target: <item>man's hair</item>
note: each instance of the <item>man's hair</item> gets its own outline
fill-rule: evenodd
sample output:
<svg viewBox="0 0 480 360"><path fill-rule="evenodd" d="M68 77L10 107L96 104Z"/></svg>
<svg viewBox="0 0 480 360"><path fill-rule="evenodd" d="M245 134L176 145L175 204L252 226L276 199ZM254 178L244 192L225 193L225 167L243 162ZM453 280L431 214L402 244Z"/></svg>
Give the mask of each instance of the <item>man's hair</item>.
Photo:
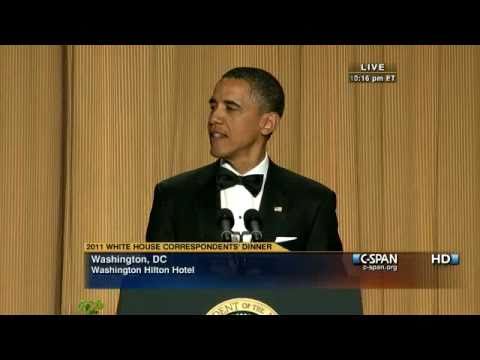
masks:
<svg viewBox="0 0 480 360"><path fill-rule="evenodd" d="M260 102L260 106L264 112L276 112L281 118L283 114L285 103L284 92L282 87L278 80L273 75L266 71L258 68L246 67L237 67L226 72L222 77L222 79L228 78L231 79L241 79L247 81L254 95Z"/></svg>

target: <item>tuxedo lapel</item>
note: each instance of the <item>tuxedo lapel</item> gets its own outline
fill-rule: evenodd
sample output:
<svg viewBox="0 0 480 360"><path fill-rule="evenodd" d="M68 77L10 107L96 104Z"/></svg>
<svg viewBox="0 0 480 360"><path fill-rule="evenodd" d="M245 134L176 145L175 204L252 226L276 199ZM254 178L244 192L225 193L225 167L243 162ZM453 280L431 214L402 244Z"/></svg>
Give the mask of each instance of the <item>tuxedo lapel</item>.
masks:
<svg viewBox="0 0 480 360"><path fill-rule="evenodd" d="M199 185L198 190L199 188L195 201L195 207L197 216L198 228L199 231L197 239L193 239L191 240L208 241L219 241L219 232L216 225L217 217L217 212L220 207L220 193L217 191L215 178L219 164L219 160L211 165L211 169L201 178L197 180Z"/></svg>
<svg viewBox="0 0 480 360"><path fill-rule="evenodd" d="M279 167L270 160L265 187L260 207L260 215L263 221L263 239L266 241L275 241L275 239L278 234L282 235L283 231L287 225L287 217L289 206L288 200L284 184L283 184Z"/></svg>

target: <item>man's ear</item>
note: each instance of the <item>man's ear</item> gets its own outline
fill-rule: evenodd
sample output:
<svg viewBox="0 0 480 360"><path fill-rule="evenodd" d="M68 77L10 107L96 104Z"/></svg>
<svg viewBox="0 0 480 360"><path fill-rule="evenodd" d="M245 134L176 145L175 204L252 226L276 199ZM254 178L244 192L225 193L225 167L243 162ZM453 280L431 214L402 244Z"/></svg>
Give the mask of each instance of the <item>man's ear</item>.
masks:
<svg viewBox="0 0 480 360"><path fill-rule="evenodd" d="M267 136L271 134L275 131L277 125L280 118L278 114L274 112L271 112L263 114L260 123L260 130L262 134L262 135Z"/></svg>

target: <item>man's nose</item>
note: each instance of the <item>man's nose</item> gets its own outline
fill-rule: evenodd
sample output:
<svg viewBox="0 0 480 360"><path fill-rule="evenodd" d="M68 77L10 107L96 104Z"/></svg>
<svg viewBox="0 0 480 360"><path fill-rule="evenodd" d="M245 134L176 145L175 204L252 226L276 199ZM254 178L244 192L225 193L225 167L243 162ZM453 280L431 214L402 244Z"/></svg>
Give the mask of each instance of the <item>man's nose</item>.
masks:
<svg viewBox="0 0 480 360"><path fill-rule="evenodd" d="M209 124L222 123L223 121L223 115L222 111L218 108L212 110L210 115L209 118Z"/></svg>

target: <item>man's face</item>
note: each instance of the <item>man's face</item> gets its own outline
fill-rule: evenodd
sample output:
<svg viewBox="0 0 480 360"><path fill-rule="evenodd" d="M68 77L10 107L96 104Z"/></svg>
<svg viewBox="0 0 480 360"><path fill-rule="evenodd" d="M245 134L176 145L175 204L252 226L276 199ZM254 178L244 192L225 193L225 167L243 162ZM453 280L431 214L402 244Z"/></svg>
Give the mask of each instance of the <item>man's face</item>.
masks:
<svg viewBox="0 0 480 360"><path fill-rule="evenodd" d="M264 141L260 131L260 127L261 113L260 108L252 94L249 84L244 80L227 78L219 81L216 86L209 102L211 110L209 116L208 127L212 156L232 160L243 157L249 157L254 149L260 149Z"/></svg>

